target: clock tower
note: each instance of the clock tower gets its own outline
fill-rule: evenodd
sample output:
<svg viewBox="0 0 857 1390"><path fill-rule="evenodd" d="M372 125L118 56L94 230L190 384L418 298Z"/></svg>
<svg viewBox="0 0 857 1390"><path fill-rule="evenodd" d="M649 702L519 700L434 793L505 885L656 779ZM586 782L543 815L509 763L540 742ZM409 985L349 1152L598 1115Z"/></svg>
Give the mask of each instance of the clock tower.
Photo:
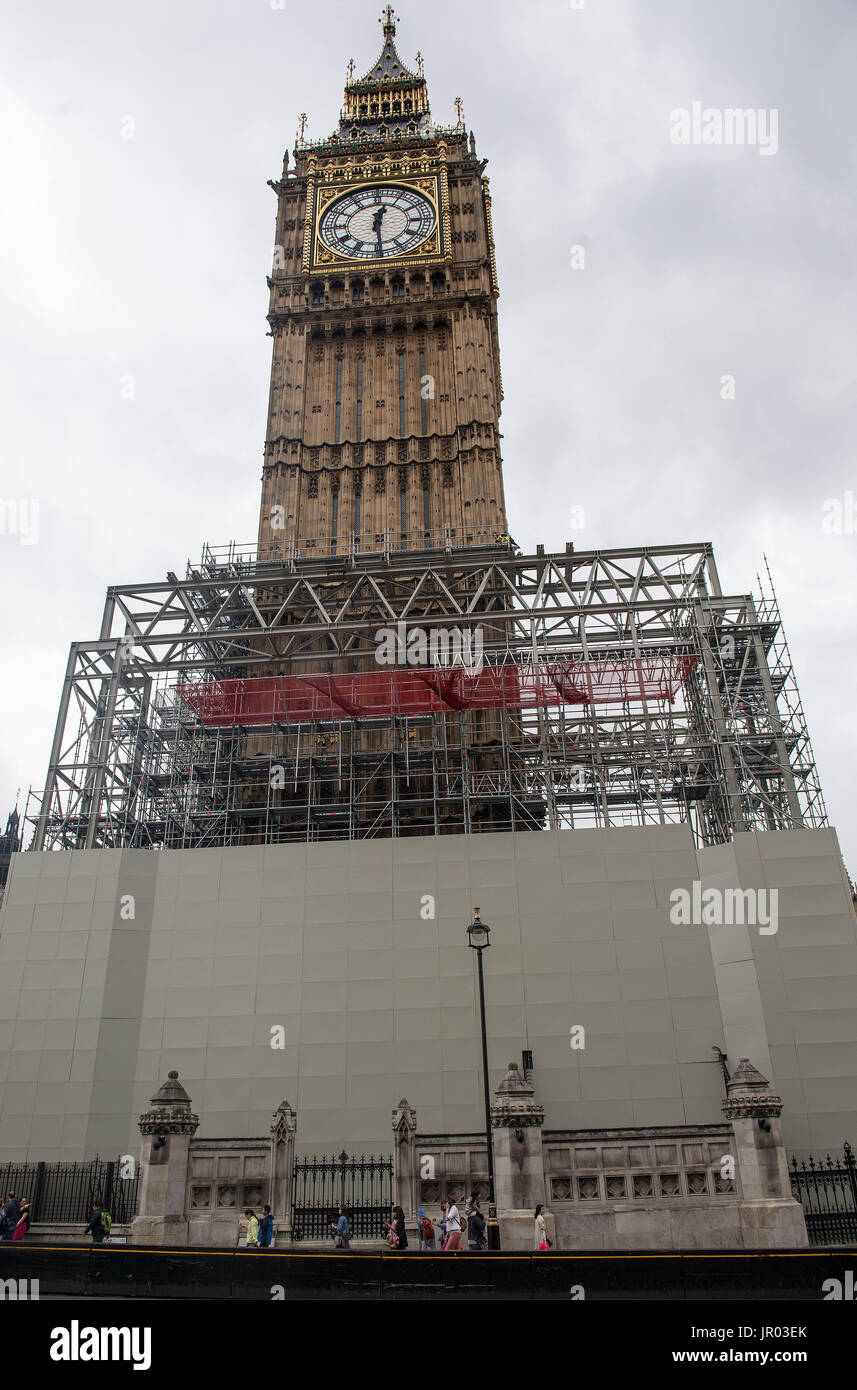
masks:
<svg viewBox="0 0 857 1390"><path fill-rule="evenodd" d="M498 290L486 167L465 127L460 99L455 124L443 128L432 121L422 59L407 67L396 49L396 18L389 4L382 15L383 44L376 62L358 79L351 61L338 129L327 140L309 142L302 115L291 169L287 153L281 178L272 184L278 204L269 314L273 351L258 542L260 562L490 544L506 532L499 427L502 394L496 308Z"/></svg>

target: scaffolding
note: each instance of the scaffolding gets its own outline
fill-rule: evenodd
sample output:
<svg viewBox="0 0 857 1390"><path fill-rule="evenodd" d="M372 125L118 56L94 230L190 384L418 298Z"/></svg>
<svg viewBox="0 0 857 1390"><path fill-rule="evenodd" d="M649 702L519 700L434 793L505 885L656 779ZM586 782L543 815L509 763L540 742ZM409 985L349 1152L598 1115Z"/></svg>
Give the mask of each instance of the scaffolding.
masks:
<svg viewBox="0 0 857 1390"><path fill-rule="evenodd" d="M27 804L33 850L111 847L176 848L385 836L687 823L698 845L727 842L736 831L826 825L826 812L775 595L722 595L710 544L521 555L507 536L492 543L415 551L388 547L336 557L297 554L263 563L249 546L210 551L180 579L109 589L99 638L71 647L45 789ZM481 700L435 698L400 701L401 689L449 690L452 672L404 667L378 675L379 630L426 633L479 635ZM360 703L368 691L384 687L386 704ZM525 689L549 691L550 698L521 698Z"/></svg>

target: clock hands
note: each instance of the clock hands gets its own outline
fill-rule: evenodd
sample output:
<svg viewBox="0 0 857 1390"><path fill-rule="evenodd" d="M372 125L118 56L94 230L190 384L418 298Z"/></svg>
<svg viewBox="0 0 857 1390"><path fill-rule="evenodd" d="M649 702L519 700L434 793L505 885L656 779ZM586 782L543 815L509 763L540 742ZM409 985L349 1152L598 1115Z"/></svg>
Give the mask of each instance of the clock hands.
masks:
<svg viewBox="0 0 857 1390"><path fill-rule="evenodd" d="M435 214L428 200L421 194L406 189L381 187L359 189L336 198L318 220L318 234L328 249L347 259L366 260L383 260L402 256L424 242L435 223Z"/></svg>

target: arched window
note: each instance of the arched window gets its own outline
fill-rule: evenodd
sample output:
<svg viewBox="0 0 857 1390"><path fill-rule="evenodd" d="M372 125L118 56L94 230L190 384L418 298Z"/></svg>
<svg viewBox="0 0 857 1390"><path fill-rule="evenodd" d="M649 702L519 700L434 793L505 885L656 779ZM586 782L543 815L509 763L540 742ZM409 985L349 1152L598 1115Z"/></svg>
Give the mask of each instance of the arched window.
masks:
<svg viewBox="0 0 857 1390"><path fill-rule="evenodd" d="M325 301L324 283L320 281L315 281L311 286L311 303L314 305L323 305Z"/></svg>

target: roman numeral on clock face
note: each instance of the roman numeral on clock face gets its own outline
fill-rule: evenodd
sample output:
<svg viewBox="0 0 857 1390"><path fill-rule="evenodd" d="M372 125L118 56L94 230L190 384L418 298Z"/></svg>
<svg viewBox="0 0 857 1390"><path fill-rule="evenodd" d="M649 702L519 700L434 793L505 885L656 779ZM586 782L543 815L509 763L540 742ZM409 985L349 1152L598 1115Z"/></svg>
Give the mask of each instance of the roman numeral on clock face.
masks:
<svg viewBox="0 0 857 1390"><path fill-rule="evenodd" d="M329 250L345 259L371 260L403 256L416 249L426 238L435 225L436 217L433 205L423 194L413 189L390 184L370 186L346 192L332 203L320 217L317 229L321 240Z"/></svg>

